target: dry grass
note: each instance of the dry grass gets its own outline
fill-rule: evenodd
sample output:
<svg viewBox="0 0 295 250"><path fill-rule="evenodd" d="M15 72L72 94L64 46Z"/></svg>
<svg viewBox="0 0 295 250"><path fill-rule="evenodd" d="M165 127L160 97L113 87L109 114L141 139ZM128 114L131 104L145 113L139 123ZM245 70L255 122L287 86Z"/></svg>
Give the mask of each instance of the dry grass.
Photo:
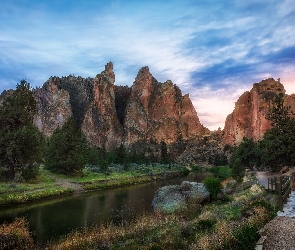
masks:
<svg viewBox="0 0 295 250"><path fill-rule="evenodd" d="M11 223L5 223L1 225L0 226L0 249L5 250L12 249L19 250L24 249L28 250L32 249L36 249L36 247L34 244L33 239L29 231L28 227L28 223L22 218L17 218Z"/></svg>
<svg viewBox="0 0 295 250"><path fill-rule="evenodd" d="M156 229L159 233L157 237L160 237L167 234L167 231L180 223L179 218L174 215L165 215L161 213L156 213L153 215L144 215L136 219L136 221L119 226L116 226L112 224L98 226L93 228L86 228L80 232L75 232L62 239L58 242L51 242L47 249L51 249L53 250L57 249L61 250L74 249L108 249L111 247L121 246L127 243L132 245L132 241L148 241L147 236L154 237L150 234Z"/></svg>

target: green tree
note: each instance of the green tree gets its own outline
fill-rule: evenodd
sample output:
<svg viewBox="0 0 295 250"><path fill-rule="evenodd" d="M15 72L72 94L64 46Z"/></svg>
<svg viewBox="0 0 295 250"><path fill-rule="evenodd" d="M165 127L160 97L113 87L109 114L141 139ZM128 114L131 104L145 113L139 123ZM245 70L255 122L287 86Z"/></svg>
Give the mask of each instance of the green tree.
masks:
<svg viewBox="0 0 295 250"><path fill-rule="evenodd" d="M61 128L57 128L49 139L47 147L45 153L45 167L55 172L67 174L70 173L77 173L81 171L81 170L87 162L87 149L88 149L87 145L86 140L82 135L81 131L78 127L73 117L70 117L66 123Z"/></svg>
<svg viewBox="0 0 295 250"><path fill-rule="evenodd" d="M294 150L295 146L295 120L292 113L291 108L284 105L284 95L280 94L275 97L269 110L269 113L267 117L271 122L272 128L267 131L264 135L263 139L260 141L259 146L261 157L261 162L263 166L268 167L274 171L280 170L285 165L289 166L295 164L295 154Z"/></svg>
<svg viewBox="0 0 295 250"><path fill-rule="evenodd" d="M258 161L257 156L257 146L253 139L245 137L244 137L242 141L239 146L235 149L232 155L230 162L230 166L233 170L233 177L237 179L237 180L241 180L244 175L245 169L247 168L251 168L256 165L257 161Z"/></svg>
<svg viewBox="0 0 295 250"><path fill-rule="evenodd" d="M122 164L124 164L126 160L127 156L127 154L125 146L122 143L115 151L115 163Z"/></svg>
<svg viewBox="0 0 295 250"><path fill-rule="evenodd" d="M160 145L161 149L161 163L167 164L171 162L171 160L168 154L167 144L162 140Z"/></svg>
<svg viewBox="0 0 295 250"><path fill-rule="evenodd" d="M30 84L25 81L27 80L22 80L16 87L16 89L11 96L7 97L0 108L0 161L0 165L8 170L8 178L13 179L15 176L16 171L22 171L27 164L31 165L35 162L40 162L42 159L42 154L45 144L45 140L43 135L33 123L34 117L37 109L36 105L36 101L30 89Z"/></svg>

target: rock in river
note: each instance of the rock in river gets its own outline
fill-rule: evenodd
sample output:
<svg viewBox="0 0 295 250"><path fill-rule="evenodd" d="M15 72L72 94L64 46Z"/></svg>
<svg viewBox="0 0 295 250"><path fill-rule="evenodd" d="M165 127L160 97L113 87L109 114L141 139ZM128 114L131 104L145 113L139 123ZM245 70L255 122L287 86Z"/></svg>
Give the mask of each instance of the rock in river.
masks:
<svg viewBox="0 0 295 250"><path fill-rule="evenodd" d="M194 202L201 203L210 200L210 195L203 183L192 182L184 181L181 185L177 185L165 186L157 190L153 199L152 206L154 210L161 210L165 212L172 212L179 208L186 206L188 201L190 201L193 199Z"/></svg>

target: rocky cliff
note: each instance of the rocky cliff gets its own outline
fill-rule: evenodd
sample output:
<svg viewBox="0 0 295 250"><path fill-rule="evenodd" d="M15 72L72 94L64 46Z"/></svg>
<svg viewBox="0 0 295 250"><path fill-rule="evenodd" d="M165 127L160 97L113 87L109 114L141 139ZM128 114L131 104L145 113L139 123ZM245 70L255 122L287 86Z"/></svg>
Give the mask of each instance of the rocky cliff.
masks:
<svg viewBox="0 0 295 250"><path fill-rule="evenodd" d="M285 90L279 79L276 82L273 78L270 78L254 84L252 89L246 92L239 98L235 104L234 110L231 114L227 116L225 123L224 132L224 143L232 145L235 144L239 144L242 140L244 136L250 138L252 138L255 142L262 138L264 134L271 126L270 121L266 119L267 114L273 98L277 94L281 93L285 94ZM285 95L285 100L287 105L291 106L294 111L295 109L295 95Z"/></svg>
<svg viewBox="0 0 295 250"><path fill-rule="evenodd" d="M123 143L127 146L140 142L147 143L159 143L164 140L167 144L173 143L180 139L193 140L201 136L210 131L201 124L194 108L188 94L183 96L179 88L170 81L161 83L156 80L149 71L149 67L144 67L139 70L132 87L115 86L115 75L113 71L113 65L111 62L106 65L104 70L94 78L86 78L72 76L62 77L52 77L40 88L34 89L34 94L36 98L38 107L38 112L35 118L35 123L38 127L48 138L58 126L62 126L67 119L73 115L91 145L101 147L108 149L113 149Z"/></svg>
<svg viewBox="0 0 295 250"><path fill-rule="evenodd" d="M132 86L130 98L127 103L125 114L126 114L124 123L125 135L124 141L128 144L131 144L137 141L154 142L159 143L164 140L168 145L180 139L196 139L197 137L209 132L200 122L196 112L188 95L189 94L183 96L179 88L169 80L163 83L158 82L151 74L148 67L143 67L139 72Z"/></svg>

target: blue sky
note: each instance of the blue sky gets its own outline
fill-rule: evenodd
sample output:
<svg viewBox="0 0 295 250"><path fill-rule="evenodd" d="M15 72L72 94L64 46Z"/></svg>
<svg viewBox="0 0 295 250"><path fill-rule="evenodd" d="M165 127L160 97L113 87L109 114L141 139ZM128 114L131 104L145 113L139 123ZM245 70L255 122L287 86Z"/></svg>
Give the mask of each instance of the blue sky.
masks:
<svg viewBox="0 0 295 250"><path fill-rule="evenodd" d="M40 86L51 76L65 76L71 74L84 77L93 77L104 69L104 65L109 61L113 61L117 85L132 85L138 71L143 66L149 66L151 72L156 79L163 82L169 79L180 87L183 94L189 93L201 121L206 126L211 129L223 128L226 116L233 111L235 101L245 90L250 90L253 84L269 77L280 78L288 93L295 93L295 0L193 0L154 0L146 1L108 0L0 0L0 92L13 87L22 79L26 79L33 87Z"/></svg>

